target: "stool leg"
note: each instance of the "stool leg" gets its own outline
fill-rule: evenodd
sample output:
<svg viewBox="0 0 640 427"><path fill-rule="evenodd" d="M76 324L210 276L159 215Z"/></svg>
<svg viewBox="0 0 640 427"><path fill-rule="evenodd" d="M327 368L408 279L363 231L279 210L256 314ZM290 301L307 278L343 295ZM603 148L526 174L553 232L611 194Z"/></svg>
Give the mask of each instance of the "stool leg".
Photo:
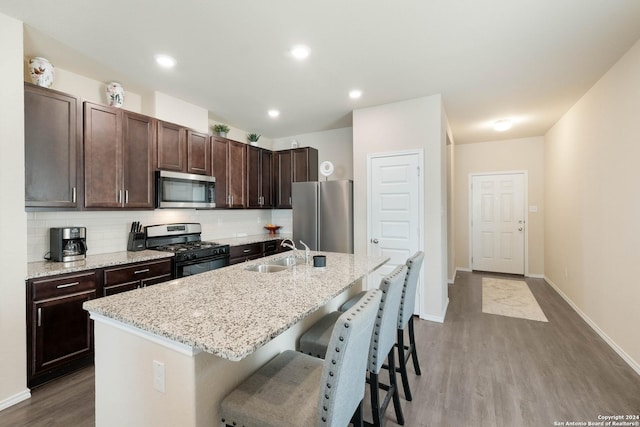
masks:
<svg viewBox="0 0 640 427"><path fill-rule="evenodd" d="M421 375L421 372L418 360L415 342L413 324L413 317L411 317L408 323L410 352L411 354L416 375Z"/></svg>
<svg viewBox="0 0 640 427"><path fill-rule="evenodd" d="M380 427L381 425L380 409L379 394L379 383L378 374L370 373L369 378L370 389L371 399L371 403L373 419L373 427Z"/></svg>
<svg viewBox="0 0 640 427"><path fill-rule="evenodd" d="M388 355L389 367L390 390L392 393L393 403L397 421L397 424L404 425L404 419L400 402L399 393L396 374L395 359L395 350L392 348Z"/></svg>
<svg viewBox="0 0 640 427"><path fill-rule="evenodd" d="M411 391L409 385L408 377L406 367L406 360L404 350L404 331L398 328L397 333L398 362L398 363L402 381L406 401L412 401L412 396Z"/></svg>
<svg viewBox="0 0 640 427"><path fill-rule="evenodd" d="M363 401L361 400L352 417L351 422L353 425L353 427L363 427Z"/></svg>

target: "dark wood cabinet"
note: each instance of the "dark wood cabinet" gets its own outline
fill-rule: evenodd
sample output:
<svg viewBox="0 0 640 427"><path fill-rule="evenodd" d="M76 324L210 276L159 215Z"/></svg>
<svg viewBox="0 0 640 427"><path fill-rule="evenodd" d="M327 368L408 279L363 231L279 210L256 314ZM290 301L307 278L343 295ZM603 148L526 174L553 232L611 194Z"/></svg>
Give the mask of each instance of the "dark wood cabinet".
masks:
<svg viewBox="0 0 640 427"><path fill-rule="evenodd" d="M318 152L316 148L309 147L279 151L275 152L274 167L275 171L274 173L276 208L291 208L291 184L294 182L317 181L318 177Z"/></svg>
<svg viewBox="0 0 640 427"><path fill-rule="evenodd" d="M157 169L181 172L185 172L187 168L186 153L186 141L185 128L174 124L162 121L158 121L157 128Z"/></svg>
<svg viewBox="0 0 640 427"><path fill-rule="evenodd" d="M111 107L85 102L84 112L85 192L85 208L137 208L150 209L154 208L153 189L153 156L155 120L149 117Z"/></svg>
<svg viewBox="0 0 640 427"><path fill-rule="evenodd" d="M236 264L247 261L258 259L267 256L286 251L291 249L285 247L281 247L281 239L274 239L266 241L235 246L230 246L230 265Z"/></svg>
<svg viewBox="0 0 640 427"><path fill-rule="evenodd" d="M273 208L273 153L272 151L252 146L247 146L247 207L252 208Z"/></svg>
<svg viewBox="0 0 640 427"><path fill-rule="evenodd" d="M246 207L247 175L247 155L246 144L231 140L219 137L211 137L212 149L212 174L216 179L216 207L238 208L242 208Z"/></svg>
<svg viewBox="0 0 640 427"><path fill-rule="evenodd" d="M27 284L27 324L28 386L32 387L56 377L66 372L91 363L93 359L93 335L92 324L88 313L81 308L84 302L97 297L97 274L91 271L30 280Z"/></svg>
<svg viewBox="0 0 640 427"><path fill-rule="evenodd" d="M186 172L192 174L211 175L211 145L209 135L191 130L187 130L187 168Z"/></svg>
<svg viewBox="0 0 640 427"><path fill-rule="evenodd" d="M107 296L135 289L152 285L173 279L173 260L169 258L161 260L144 262L102 269L103 289L103 296Z"/></svg>
<svg viewBox="0 0 640 427"><path fill-rule="evenodd" d="M82 114L80 102L76 97L64 93L25 83L24 88L25 152L25 208L36 208L77 209L83 205L82 148Z"/></svg>

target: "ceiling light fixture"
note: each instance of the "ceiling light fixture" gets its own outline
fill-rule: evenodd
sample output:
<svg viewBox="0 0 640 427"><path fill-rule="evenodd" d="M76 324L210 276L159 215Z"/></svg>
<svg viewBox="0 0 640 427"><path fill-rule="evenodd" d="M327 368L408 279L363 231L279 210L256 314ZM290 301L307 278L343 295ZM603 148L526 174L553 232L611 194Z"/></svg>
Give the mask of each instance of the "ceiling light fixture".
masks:
<svg viewBox="0 0 640 427"><path fill-rule="evenodd" d="M277 118L280 114L281 113L277 110L273 109L268 111L268 115L272 118Z"/></svg>
<svg viewBox="0 0 640 427"><path fill-rule="evenodd" d="M356 89L349 91L349 97L352 99L357 99L361 97L362 95L362 91L357 89Z"/></svg>
<svg viewBox="0 0 640 427"><path fill-rule="evenodd" d="M303 45L296 45L290 51L292 56L297 59L301 60L305 59L309 56L310 52L310 50L307 46Z"/></svg>
<svg viewBox="0 0 640 427"><path fill-rule="evenodd" d="M493 128L495 131L502 132L507 130L511 128L513 124L511 120L505 119L501 120L499 120L495 122L494 121Z"/></svg>
<svg viewBox="0 0 640 427"><path fill-rule="evenodd" d="M158 54L154 56L157 63L157 64L165 68L171 68L175 66L176 65L176 61L173 57L166 55L162 54Z"/></svg>

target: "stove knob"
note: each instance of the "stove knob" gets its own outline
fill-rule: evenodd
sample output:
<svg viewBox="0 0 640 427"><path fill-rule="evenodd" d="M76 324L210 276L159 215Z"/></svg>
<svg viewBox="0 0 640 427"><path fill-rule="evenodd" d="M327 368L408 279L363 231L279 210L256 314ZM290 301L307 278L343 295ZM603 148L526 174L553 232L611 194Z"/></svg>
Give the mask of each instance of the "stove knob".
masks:
<svg viewBox="0 0 640 427"><path fill-rule="evenodd" d="M188 257L191 260L196 258L196 254L192 253L193 254L189 254Z"/></svg>
<svg viewBox="0 0 640 427"><path fill-rule="evenodd" d="M212 250L213 254L213 255L217 255L219 254L219 250L217 248Z"/></svg>

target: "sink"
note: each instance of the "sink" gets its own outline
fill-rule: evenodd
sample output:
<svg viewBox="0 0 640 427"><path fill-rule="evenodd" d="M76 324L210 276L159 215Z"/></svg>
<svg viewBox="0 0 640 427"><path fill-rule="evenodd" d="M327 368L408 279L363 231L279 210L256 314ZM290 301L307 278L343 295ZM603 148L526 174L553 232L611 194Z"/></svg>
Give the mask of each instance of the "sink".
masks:
<svg viewBox="0 0 640 427"><path fill-rule="evenodd" d="M287 266L283 265L265 264L257 264L255 265L251 265L245 268L244 270L257 272L262 273L273 273L286 270Z"/></svg>
<svg viewBox="0 0 640 427"><path fill-rule="evenodd" d="M267 264L277 266L282 266L289 267L295 265L304 265L305 262L304 258L300 257L288 257L280 259L271 261Z"/></svg>

